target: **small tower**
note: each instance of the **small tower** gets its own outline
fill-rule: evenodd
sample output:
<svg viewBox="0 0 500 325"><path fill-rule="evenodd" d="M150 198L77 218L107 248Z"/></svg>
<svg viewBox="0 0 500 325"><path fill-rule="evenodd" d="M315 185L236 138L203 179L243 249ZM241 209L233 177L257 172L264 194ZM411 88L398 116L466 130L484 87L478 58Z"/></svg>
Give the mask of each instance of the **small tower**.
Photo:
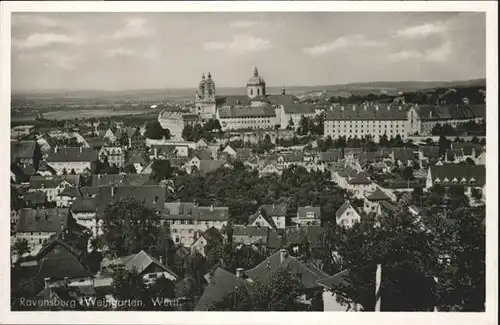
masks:
<svg viewBox="0 0 500 325"><path fill-rule="evenodd" d="M263 78L259 76L257 67L255 67L254 70L253 76L248 80L247 85L247 96L251 98L255 98L257 96L265 96L266 94L266 84Z"/></svg>
<svg viewBox="0 0 500 325"><path fill-rule="evenodd" d="M281 92L282 95L286 95L286 90L284 86L285 85L282 85Z"/></svg>

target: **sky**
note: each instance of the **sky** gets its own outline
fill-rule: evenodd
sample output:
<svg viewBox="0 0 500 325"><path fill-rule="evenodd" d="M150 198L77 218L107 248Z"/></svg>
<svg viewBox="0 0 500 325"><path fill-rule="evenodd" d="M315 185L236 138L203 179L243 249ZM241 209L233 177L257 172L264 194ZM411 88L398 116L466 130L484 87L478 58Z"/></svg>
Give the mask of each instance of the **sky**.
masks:
<svg viewBox="0 0 500 325"><path fill-rule="evenodd" d="M486 30L484 13L420 12L370 12L221 13L12 13L12 90L79 89L122 90L131 89L196 88L202 74L210 71L217 87L243 87L257 65L260 74L269 86L313 86L375 81L446 81L485 78L486 62Z"/></svg>

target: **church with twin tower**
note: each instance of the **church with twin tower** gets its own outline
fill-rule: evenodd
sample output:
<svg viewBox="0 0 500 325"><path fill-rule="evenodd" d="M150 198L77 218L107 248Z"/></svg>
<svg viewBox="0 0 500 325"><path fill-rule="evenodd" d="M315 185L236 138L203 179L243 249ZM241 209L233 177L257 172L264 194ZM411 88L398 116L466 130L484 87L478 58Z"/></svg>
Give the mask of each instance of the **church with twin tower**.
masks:
<svg viewBox="0 0 500 325"><path fill-rule="evenodd" d="M216 115L217 106L215 82L213 80L210 71L206 78L204 73L203 75L196 92L195 103L196 114L205 119L212 118ZM257 67L255 66L253 76L248 81L246 87L246 95L248 99L252 100L258 97L266 97L266 84L263 78L259 75Z"/></svg>

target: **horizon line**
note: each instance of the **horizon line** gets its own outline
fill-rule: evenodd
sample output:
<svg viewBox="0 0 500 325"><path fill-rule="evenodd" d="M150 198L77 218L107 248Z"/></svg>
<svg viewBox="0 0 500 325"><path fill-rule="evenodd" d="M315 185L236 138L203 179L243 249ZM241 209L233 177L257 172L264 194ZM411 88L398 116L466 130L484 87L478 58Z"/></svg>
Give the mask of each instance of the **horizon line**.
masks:
<svg viewBox="0 0 500 325"><path fill-rule="evenodd" d="M307 87L311 88L320 87L324 87L345 86L361 84L386 83L451 83L455 83L476 81L480 81L484 80L486 83L486 77L477 77L475 78L452 80L386 80L364 81L358 81L345 83L312 85L285 85L284 89ZM11 89L11 94L18 92L62 92L115 92L138 91L149 91L172 90L182 90L197 89L196 85L188 87L174 87L152 88L134 88L112 89L100 89L84 88L76 89L52 88L26 89ZM246 86L226 86L215 86L218 88L226 89L235 88L233 89L242 88L246 88ZM267 88L282 88L284 85L266 85Z"/></svg>

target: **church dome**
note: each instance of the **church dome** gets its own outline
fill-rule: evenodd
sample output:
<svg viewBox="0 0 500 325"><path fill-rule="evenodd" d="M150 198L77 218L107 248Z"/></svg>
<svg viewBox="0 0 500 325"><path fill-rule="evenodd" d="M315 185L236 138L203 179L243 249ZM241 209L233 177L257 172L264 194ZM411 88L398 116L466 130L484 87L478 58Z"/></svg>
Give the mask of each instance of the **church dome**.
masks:
<svg viewBox="0 0 500 325"><path fill-rule="evenodd" d="M256 67L254 70L254 75L248 80L247 85L248 86L265 86L266 83L265 82L263 78L258 75L258 71Z"/></svg>

